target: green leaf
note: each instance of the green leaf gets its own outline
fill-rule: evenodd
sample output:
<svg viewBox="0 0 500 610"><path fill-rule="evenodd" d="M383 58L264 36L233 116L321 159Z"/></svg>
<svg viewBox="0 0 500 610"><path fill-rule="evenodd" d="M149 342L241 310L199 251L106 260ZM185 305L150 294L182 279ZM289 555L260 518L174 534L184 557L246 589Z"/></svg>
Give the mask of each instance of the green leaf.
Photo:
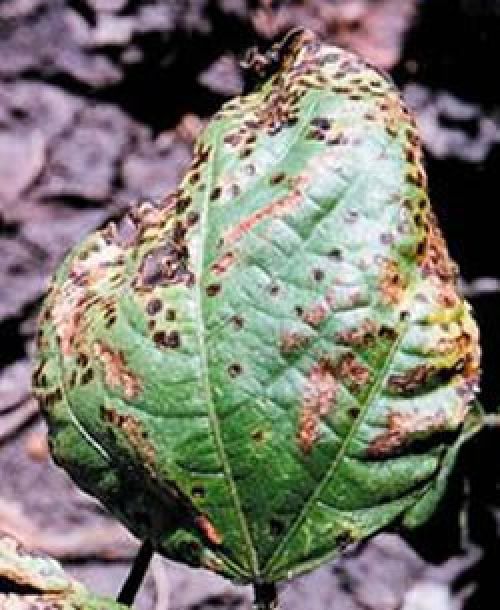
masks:
<svg viewBox="0 0 500 610"><path fill-rule="evenodd" d="M41 316L38 363L33 384L48 420L54 457L84 489L96 495L141 538L150 538L161 553L185 562L211 568L240 581L273 582L311 568L354 542L414 513L449 468L448 447L457 442L477 386L479 363L478 331L467 304L456 292L456 271L429 205L417 128L393 83L353 54L318 42L310 32L296 32L257 64L264 79L251 94L229 101L214 117L195 145L193 163L176 191L159 202L140 202L122 222L93 234L70 254L54 279Z"/></svg>
<svg viewBox="0 0 500 610"><path fill-rule="evenodd" d="M5 610L77 610L125 610L126 607L111 600L94 596L86 591L82 585L68 576L63 570L59 563L47 557L39 557L24 550L18 542L7 536L0 534L0 582L1 586L0 599L0 609Z"/></svg>

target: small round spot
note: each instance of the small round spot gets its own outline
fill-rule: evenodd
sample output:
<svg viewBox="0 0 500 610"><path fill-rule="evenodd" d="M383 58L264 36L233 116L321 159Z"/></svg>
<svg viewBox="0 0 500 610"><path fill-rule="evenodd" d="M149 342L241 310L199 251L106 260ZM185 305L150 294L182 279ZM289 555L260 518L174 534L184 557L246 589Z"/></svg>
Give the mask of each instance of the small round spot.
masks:
<svg viewBox="0 0 500 610"><path fill-rule="evenodd" d="M286 175L284 172L279 172L271 177L270 182L271 185L276 185L280 183L285 179Z"/></svg>
<svg viewBox="0 0 500 610"><path fill-rule="evenodd" d="M302 317L304 313L304 310L302 306L297 305L296 307L295 305L295 313L300 317Z"/></svg>
<svg viewBox="0 0 500 610"><path fill-rule="evenodd" d="M175 210L176 209L176 214L182 214L187 208L190 204L191 202L191 198L189 197L185 197L180 199L176 202Z"/></svg>
<svg viewBox="0 0 500 610"><path fill-rule="evenodd" d="M188 213L187 218L187 222L188 226L192 227L193 226L199 221L199 213L195 211L193 211Z"/></svg>
<svg viewBox="0 0 500 610"><path fill-rule="evenodd" d="M228 368L228 372L230 376L230 377L234 378L238 376L242 373L242 368L241 364L237 363L232 363Z"/></svg>
<svg viewBox="0 0 500 610"><path fill-rule="evenodd" d="M176 318L176 310L174 309L170 308L166 310L165 316L167 321L174 321Z"/></svg>
<svg viewBox="0 0 500 610"><path fill-rule="evenodd" d="M341 261L343 257L341 248L333 248L328 254L329 257L336 261Z"/></svg>
<svg viewBox="0 0 500 610"><path fill-rule="evenodd" d="M320 117L316 117L311 121L311 125L318 128L322 130L328 130L330 127L330 122L328 119Z"/></svg>
<svg viewBox="0 0 500 610"><path fill-rule="evenodd" d="M221 285L219 284L211 284L206 287L206 292L207 296L212 297L213 297L219 294L221 290Z"/></svg>
<svg viewBox="0 0 500 610"><path fill-rule="evenodd" d="M90 368L85 371L81 378L81 384L84 385L88 384L93 378L94 372L93 374L93 369Z"/></svg>
<svg viewBox="0 0 500 610"><path fill-rule="evenodd" d="M210 195L210 201L214 201L218 199L220 196L222 192L222 191L221 187L218 187L214 188Z"/></svg>
<svg viewBox="0 0 500 610"><path fill-rule="evenodd" d="M390 341L394 341L397 339L398 335L395 329L392 328L384 325L380 327L379 334L378 332L380 338L389 340Z"/></svg>
<svg viewBox="0 0 500 610"><path fill-rule="evenodd" d="M271 535L276 537L282 535L285 529L285 527L282 521L272 518L269 523Z"/></svg>
<svg viewBox="0 0 500 610"><path fill-rule="evenodd" d="M424 256L424 255L426 251L426 242L427 241L423 240L417 245L417 256L420 257Z"/></svg>
<svg viewBox="0 0 500 610"><path fill-rule="evenodd" d="M232 322L236 330L238 330L242 329L244 325L244 321L243 318L239 315L233 315L231 319Z"/></svg>
<svg viewBox="0 0 500 610"><path fill-rule="evenodd" d="M164 348L175 348L179 347L180 343L180 336L178 331L171 331L169 334L164 331L159 331L154 334L153 339L157 347Z"/></svg>
<svg viewBox="0 0 500 610"><path fill-rule="evenodd" d="M146 310L148 314L152 316L157 314L157 313L161 311L162 307L162 301L158 298L153 298L147 303Z"/></svg>
<svg viewBox="0 0 500 610"><path fill-rule="evenodd" d="M258 443L263 441L264 439L264 431L259 429L260 430L256 430L251 433L251 436L254 441Z"/></svg>
<svg viewBox="0 0 500 610"><path fill-rule="evenodd" d="M314 269L313 272L313 277L315 281L322 281L324 278L324 271L320 269Z"/></svg>
<svg viewBox="0 0 500 610"><path fill-rule="evenodd" d="M345 215L345 221L349 223L353 223L357 221L359 217L359 212L356 210L351 209L347 211Z"/></svg>
<svg viewBox="0 0 500 610"><path fill-rule="evenodd" d="M197 499L201 499L205 497L205 492L206 494L204 487L200 486L194 486L191 491L192 491L192 496Z"/></svg>
<svg viewBox="0 0 500 610"><path fill-rule="evenodd" d="M87 366L88 362L88 357L86 353L80 352L77 357L77 359L76 361L78 365L84 368Z"/></svg>
<svg viewBox="0 0 500 610"><path fill-rule="evenodd" d="M189 182L191 185L195 185L200 179L200 177L201 177L199 172L194 172L189 178Z"/></svg>
<svg viewBox="0 0 500 610"><path fill-rule="evenodd" d="M180 337L179 332L174 330L167 334L167 347L174 348L178 348L180 345Z"/></svg>

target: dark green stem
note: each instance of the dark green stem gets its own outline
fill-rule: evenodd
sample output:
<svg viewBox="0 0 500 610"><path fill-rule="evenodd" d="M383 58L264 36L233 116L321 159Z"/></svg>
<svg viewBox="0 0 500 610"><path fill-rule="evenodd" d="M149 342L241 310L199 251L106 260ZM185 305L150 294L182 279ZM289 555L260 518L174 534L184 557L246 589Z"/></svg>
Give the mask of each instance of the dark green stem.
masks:
<svg viewBox="0 0 500 610"><path fill-rule="evenodd" d="M279 610L277 593L275 584L264 583L262 584L255 584L254 589L255 597L253 606L253 610Z"/></svg>
<svg viewBox="0 0 500 610"><path fill-rule="evenodd" d="M143 581L146 572L148 568L154 552L152 542L146 539L142 544L136 557L130 572L118 596L117 601L120 603L131 606Z"/></svg>

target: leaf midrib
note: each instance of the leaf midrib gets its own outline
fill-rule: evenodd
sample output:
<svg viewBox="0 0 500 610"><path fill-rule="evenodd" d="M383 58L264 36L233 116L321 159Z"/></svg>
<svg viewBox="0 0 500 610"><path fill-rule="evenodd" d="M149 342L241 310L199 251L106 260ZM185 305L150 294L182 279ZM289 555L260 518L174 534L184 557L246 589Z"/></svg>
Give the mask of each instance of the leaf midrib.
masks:
<svg viewBox="0 0 500 610"><path fill-rule="evenodd" d="M202 282L207 234L207 230L209 194L213 189L215 164L220 137L217 131L214 145L214 155L210 165L210 174L207 180L208 183L205 196L201 206L200 223L200 247L198 267L195 272L197 278L196 289L197 333L199 344L201 375L207 402L209 419L216 448L224 473L225 478L240 525L241 530L246 546L251 569L255 577L259 577L259 566L256 552L234 479L230 463L224 447L219 419L212 395L208 364L208 359L205 342L206 327L202 307Z"/></svg>
<svg viewBox="0 0 500 610"><path fill-rule="evenodd" d="M196 296L197 300L198 323L197 327L200 352L200 359L204 388L207 399L209 418L217 450L240 523L241 530L246 542L251 566L255 577L259 578L260 574L258 557L241 503L238 490L233 478L232 471L224 446L218 416L212 396L208 363L208 358L204 339L206 327L202 307L202 278L205 265L205 258L207 234L207 226L209 205L209 194L213 187L217 153L220 140L220 133L216 132L214 147L214 156L210 164L210 173L200 216L200 247L199 266L196 272L198 279ZM307 126L309 118L313 115L318 103L317 98L313 103L302 126L297 131L295 136L288 145L284 153L274 165L278 165L286 159ZM258 188L259 184L268 176L267 172L252 185L253 189Z"/></svg>

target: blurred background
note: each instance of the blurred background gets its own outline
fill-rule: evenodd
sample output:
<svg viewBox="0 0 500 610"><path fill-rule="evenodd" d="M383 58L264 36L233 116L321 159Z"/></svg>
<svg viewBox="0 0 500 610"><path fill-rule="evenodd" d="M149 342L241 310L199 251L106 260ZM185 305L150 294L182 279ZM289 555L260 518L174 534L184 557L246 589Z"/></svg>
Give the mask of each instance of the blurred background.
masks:
<svg viewBox="0 0 500 610"><path fill-rule="evenodd" d="M0 0L0 528L32 546L62 560L69 571L96 591L116 595L136 549L136 542L89 497L80 493L48 457L44 427L30 393L30 367L36 314L48 279L66 250L90 231L121 211L137 196L160 196L173 189L190 159L192 142L205 122L222 102L241 91L239 60L250 45L267 46L294 25L311 27L327 41L353 49L392 74L417 116L426 151L431 197L454 258L460 263L463 290L471 301L482 329L484 375L482 397L486 409L494 410L500 402L500 281L498 205L500 182L500 87L497 80L500 51L500 0L34 0ZM282 588L283 610L497 610L499 606L500 439L498 433L486 432L465 450L444 504L429 524L407 541L395 534L381 534L340 559ZM190 570L156 558L136 605L141 610L249 609L249 593L205 572Z"/></svg>

